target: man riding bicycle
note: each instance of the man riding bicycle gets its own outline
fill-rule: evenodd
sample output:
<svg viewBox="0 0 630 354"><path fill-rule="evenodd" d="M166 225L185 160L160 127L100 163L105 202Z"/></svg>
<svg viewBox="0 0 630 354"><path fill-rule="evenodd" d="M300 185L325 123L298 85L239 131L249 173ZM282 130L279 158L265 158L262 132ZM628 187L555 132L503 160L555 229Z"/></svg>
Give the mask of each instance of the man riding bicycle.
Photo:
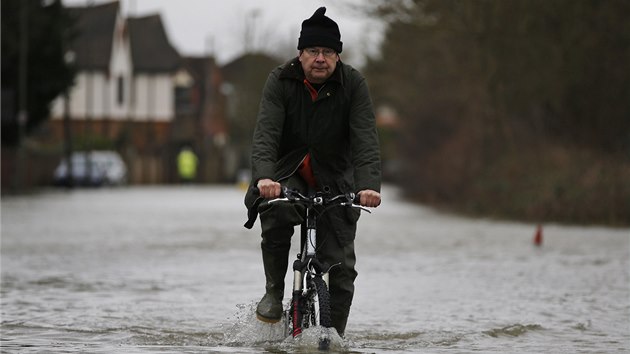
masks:
<svg viewBox="0 0 630 354"><path fill-rule="evenodd" d="M273 323L281 320L284 284L294 226L304 221L303 206L288 203L268 204L260 201L276 198L280 195L281 185L307 192L318 191L336 194L355 191L360 197L360 206L377 207L381 200L380 192L381 174L379 145L373 108L366 82L360 73L340 60L342 46L338 24L325 15L326 8L321 7L309 18L303 21L298 44L298 56L272 71L263 90L252 147L252 187L257 187L259 196L250 187L245 198L249 219L246 226L251 228L258 212L261 220L262 236L261 248L266 280L266 291L255 312L260 320ZM331 321L338 333L343 336L354 293L354 281L356 277L354 243L356 226L360 213L357 209L337 207L324 214L318 221L318 255L329 264L340 264L330 270Z"/></svg>

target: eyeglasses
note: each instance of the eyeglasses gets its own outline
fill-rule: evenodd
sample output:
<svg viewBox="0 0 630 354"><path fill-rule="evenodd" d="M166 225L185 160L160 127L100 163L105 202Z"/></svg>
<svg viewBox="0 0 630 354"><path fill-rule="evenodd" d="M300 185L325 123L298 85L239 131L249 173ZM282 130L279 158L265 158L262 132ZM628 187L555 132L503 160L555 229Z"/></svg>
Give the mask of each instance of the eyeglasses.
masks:
<svg viewBox="0 0 630 354"><path fill-rule="evenodd" d="M333 49L325 48L321 50L319 50L315 48L307 48L303 50L305 51L304 52L311 57L318 57L320 53L324 55L323 56L327 58L331 58L335 56L337 53Z"/></svg>

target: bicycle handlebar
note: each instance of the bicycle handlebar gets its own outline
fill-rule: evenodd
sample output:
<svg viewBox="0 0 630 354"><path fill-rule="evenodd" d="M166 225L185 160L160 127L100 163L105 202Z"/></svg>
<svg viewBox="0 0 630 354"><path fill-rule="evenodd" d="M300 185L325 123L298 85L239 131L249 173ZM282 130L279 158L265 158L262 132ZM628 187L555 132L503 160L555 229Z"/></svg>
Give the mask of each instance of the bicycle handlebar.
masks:
<svg viewBox="0 0 630 354"><path fill-rule="evenodd" d="M336 204L337 205L358 208L371 214L371 211L363 206L359 205L360 196L352 192L329 197L320 193L309 197L302 194L297 190L291 189L286 186L282 186L280 196L274 199L270 199L267 203L286 202L296 202L311 205L331 206ZM253 186L254 194L259 195L260 193L257 187Z"/></svg>

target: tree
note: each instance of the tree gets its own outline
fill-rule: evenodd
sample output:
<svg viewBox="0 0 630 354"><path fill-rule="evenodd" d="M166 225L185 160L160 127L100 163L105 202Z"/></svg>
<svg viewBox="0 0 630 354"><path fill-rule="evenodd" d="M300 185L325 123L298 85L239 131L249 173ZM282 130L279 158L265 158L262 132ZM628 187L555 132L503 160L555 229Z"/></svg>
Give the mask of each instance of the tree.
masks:
<svg viewBox="0 0 630 354"><path fill-rule="evenodd" d="M48 1L34 0L2 0L1 22L2 50L2 126L1 142L3 146L16 146L20 138L18 119L18 113L21 109L21 103L25 102L27 118L25 129L26 134L31 132L49 117L50 103L73 83L74 72L65 59L66 53L65 46L72 38L72 20L59 0ZM26 66L24 71L25 79L26 97L21 97L20 84L21 50L25 50Z"/></svg>
<svg viewBox="0 0 630 354"><path fill-rule="evenodd" d="M511 216L576 221L591 220L629 223L627 202L630 192L627 182L630 175L630 73L627 69L630 58L630 2L622 0L477 0L382 0L368 10L388 22L380 56L369 60L366 71L375 103L394 107L398 112L402 127L399 142L403 168L400 178L408 194L423 201L475 212L479 211Z"/></svg>
<svg viewBox="0 0 630 354"><path fill-rule="evenodd" d="M231 142L237 153L237 168L248 168L251 151L251 143L264 84L273 68L278 66L281 62L266 54L254 53L249 53L243 55L222 67L223 77L228 89L226 93L228 101L228 123Z"/></svg>

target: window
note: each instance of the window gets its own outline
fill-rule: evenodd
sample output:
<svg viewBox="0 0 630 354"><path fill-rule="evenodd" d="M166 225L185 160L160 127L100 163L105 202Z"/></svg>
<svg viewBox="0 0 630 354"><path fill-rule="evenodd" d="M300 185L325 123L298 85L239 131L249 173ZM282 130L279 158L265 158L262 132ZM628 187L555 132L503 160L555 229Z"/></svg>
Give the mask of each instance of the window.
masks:
<svg viewBox="0 0 630 354"><path fill-rule="evenodd" d="M118 105L123 105L124 103L124 78L123 76L119 76L117 80L117 101Z"/></svg>

